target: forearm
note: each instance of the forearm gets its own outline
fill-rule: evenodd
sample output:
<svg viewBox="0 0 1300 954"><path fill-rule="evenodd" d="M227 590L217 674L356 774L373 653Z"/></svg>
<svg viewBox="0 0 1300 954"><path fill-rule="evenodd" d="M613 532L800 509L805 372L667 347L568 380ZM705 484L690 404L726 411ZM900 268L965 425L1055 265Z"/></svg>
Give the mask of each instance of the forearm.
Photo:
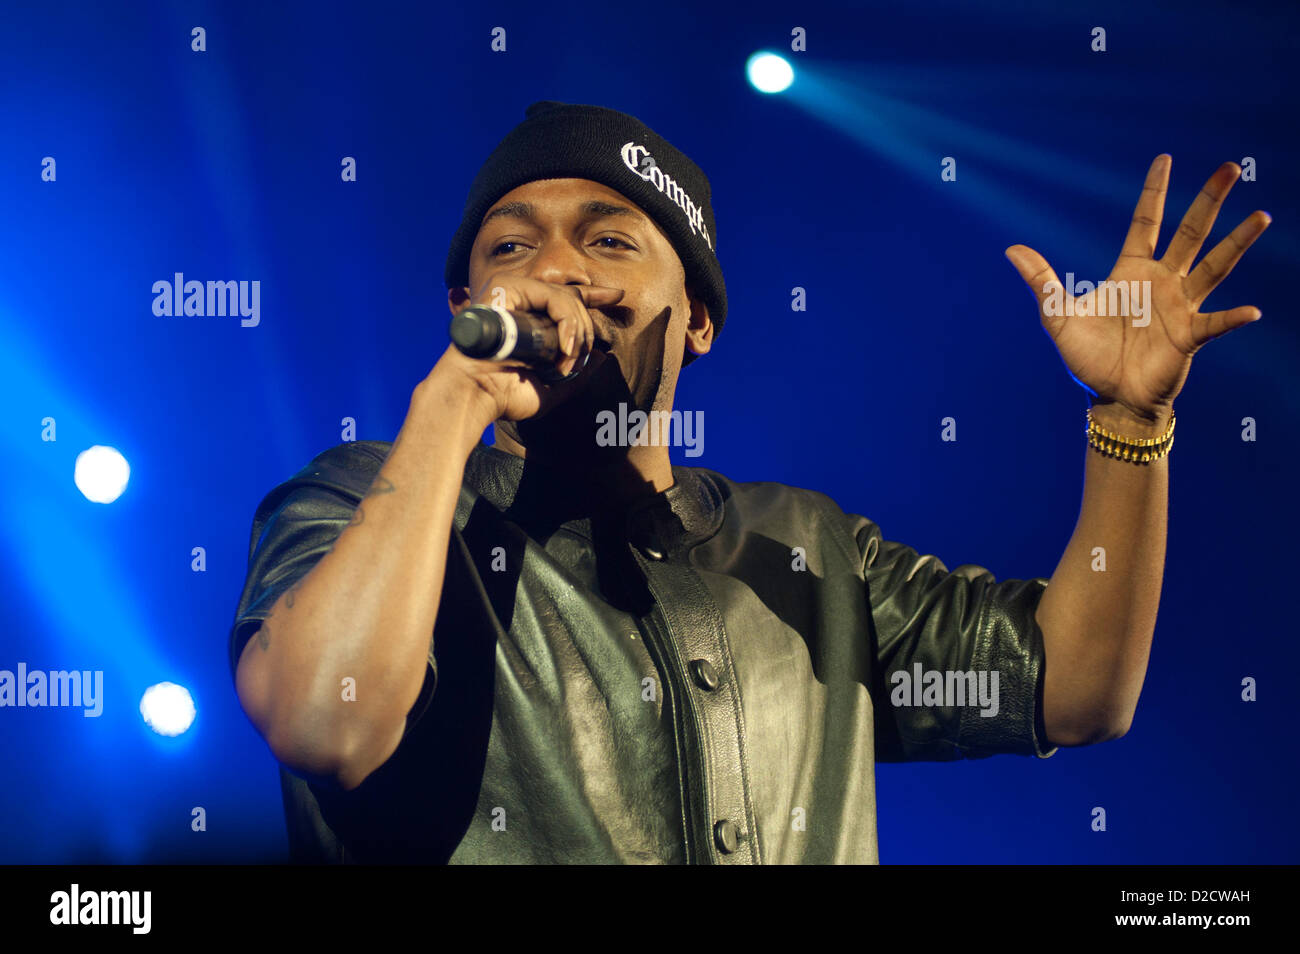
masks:
<svg viewBox="0 0 1300 954"><path fill-rule="evenodd" d="M1043 711L1048 738L1059 745L1086 744L1122 735L1130 726L1144 680L1160 597L1166 544L1169 456L1141 465L1110 458L1085 445L1086 458L1083 499L1076 527L1037 609L1036 619L1043 632L1046 658ZM1167 415L1151 421L1140 420L1128 413L1106 405L1093 407L1093 419L1110 430L1131 437L1158 437L1169 423Z"/></svg>
<svg viewBox="0 0 1300 954"><path fill-rule="evenodd" d="M282 762L354 786L389 757L401 739L406 716L418 698L425 677L430 638L439 607L453 517L468 454L486 426L481 409L467 391L442 388L433 374L413 394L408 414L386 462L334 545L302 580L280 597L260 631L245 651L239 674L241 699L260 700L260 710L248 713ZM343 700L345 678L354 679L355 701Z"/></svg>

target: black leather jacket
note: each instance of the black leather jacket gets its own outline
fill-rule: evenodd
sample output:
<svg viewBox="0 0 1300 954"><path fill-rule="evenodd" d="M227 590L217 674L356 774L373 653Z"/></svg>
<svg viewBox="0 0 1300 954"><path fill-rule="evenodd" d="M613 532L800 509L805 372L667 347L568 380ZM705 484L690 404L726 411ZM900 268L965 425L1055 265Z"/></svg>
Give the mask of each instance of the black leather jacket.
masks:
<svg viewBox="0 0 1300 954"><path fill-rule="evenodd" d="M985 568L963 564L950 573L939 560L883 538L874 522L842 511L825 495L773 483L734 483L709 470L674 466L675 486L636 505L622 526L552 512L545 469L481 444L468 460L424 686L395 755L350 793L314 786L280 768L294 860L338 862L679 862L724 864L878 862L874 761L945 760L1008 753L1048 757L1041 719L1043 644L1034 616L1046 579L996 581ZM253 523L248 576L229 638L232 676L244 644L282 592L308 572L343 530L392 445L361 440L327 450L261 501ZM997 714L972 705L896 705L921 700L895 688L894 672L999 672Z"/></svg>

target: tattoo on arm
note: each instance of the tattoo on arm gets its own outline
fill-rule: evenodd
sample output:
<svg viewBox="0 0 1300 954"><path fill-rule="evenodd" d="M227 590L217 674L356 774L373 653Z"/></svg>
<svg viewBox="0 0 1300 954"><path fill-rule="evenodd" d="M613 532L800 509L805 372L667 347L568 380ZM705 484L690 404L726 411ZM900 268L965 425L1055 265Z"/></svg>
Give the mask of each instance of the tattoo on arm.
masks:
<svg viewBox="0 0 1300 954"><path fill-rule="evenodd" d="M382 475L376 475L375 479L366 495L367 497L395 492L395 485L387 478Z"/></svg>
<svg viewBox="0 0 1300 954"><path fill-rule="evenodd" d="M366 494L366 498L395 492L395 485L387 478L381 475L377 475ZM355 526L364 522L364 513L363 504L359 503L355 509L348 526Z"/></svg>
<svg viewBox="0 0 1300 954"><path fill-rule="evenodd" d="M395 486L385 477L377 475L366 496L371 496L390 493L395 491ZM297 591L304 585L305 576L291 586L285 593L283 597L285 609L292 609L295 603ZM257 639L261 649L265 651L269 648L271 633L268 623L263 621L256 634ZM358 525L364 521L364 512L362 507L359 503L348 526ZM335 548L332 544L326 552L330 552Z"/></svg>

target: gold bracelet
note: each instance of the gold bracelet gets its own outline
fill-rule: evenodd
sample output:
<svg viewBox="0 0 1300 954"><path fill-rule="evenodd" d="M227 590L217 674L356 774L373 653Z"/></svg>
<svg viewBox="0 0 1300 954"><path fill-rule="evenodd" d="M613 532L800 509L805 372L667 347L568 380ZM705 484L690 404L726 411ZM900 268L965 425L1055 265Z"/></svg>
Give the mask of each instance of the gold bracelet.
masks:
<svg viewBox="0 0 1300 954"><path fill-rule="evenodd" d="M1164 434L1156 438L1131 438L1116 434L1102 427L1092 419L1090 406L1087 413L1088 424L1086 432L1089 445L1104 455L1136 464L1150 463L1168 454L1172 447L1174 438L1175 418L1172 413Z"/></svg>

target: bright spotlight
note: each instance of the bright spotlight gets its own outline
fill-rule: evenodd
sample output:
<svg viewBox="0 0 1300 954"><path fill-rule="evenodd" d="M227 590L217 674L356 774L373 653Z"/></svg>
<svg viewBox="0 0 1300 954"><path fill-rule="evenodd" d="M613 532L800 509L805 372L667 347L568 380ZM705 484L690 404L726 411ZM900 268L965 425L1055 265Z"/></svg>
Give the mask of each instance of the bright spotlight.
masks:
<svg viewBox="0 0 1300 954"><path fill-rule="evenodd" d="M751 56L747 62L746 70L749 81L759 91L767 93L779 93L788 88L794 80L794 73L792 67L783 57L771 53L761 52Z"/></svg>
<svg viewBox="0 0 1300 954"><path fill-rule="evenodd" d="M114 448L100 445L96 445L78 454L74 469L74 483L88 500L99 503L112 503L120 496L128 483L130 468L122 454Z"/></svg>
<svg viewBox="0 0 1300 954"><path fill-rule="evenodd" d="M166 736L177 736L186 731L192 724L196 711L191 695L185 687L169 682L163 682L148 688L141 699L140 710L146 724L158 734Z"/></svg>

